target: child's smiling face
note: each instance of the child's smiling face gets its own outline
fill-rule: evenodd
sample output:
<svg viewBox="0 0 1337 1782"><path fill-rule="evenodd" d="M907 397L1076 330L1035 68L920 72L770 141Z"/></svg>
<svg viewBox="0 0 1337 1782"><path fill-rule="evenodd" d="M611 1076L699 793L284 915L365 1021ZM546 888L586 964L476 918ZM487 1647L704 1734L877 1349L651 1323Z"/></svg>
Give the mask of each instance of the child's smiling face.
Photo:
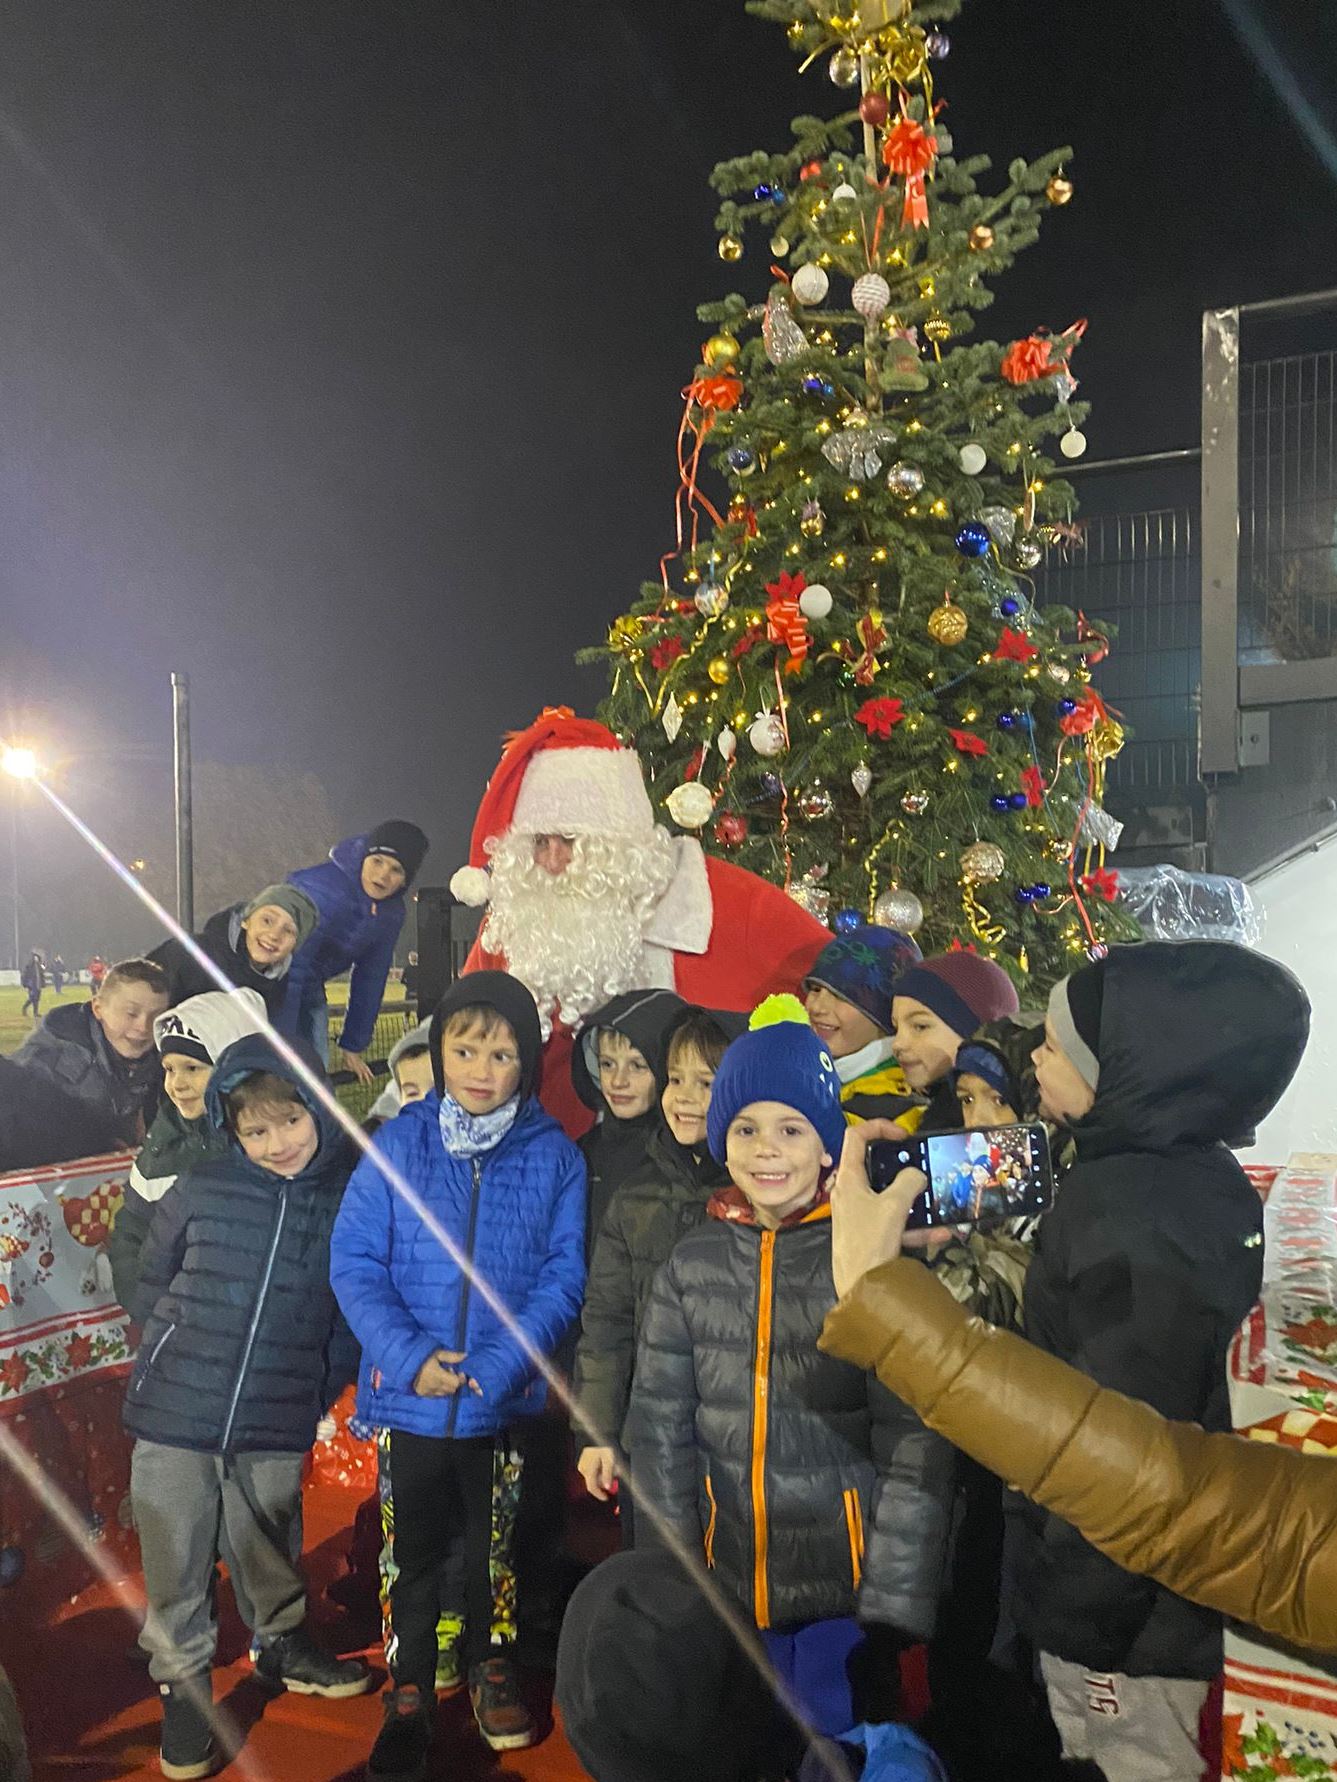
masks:
<svg viewBox="0 0 1337 1782"><path fill-rule="evenodd" d="M811 982L806 986L804 1000L811 1026L825 1044L834 1058L846 1057L887 1036L865 1012L821 983Z"/></svg>
<svg viewBox="0 0 1337 1782"><path fill-rule="evenodd" d="M823 1170L833 1163L813 1123L795 1109L779 1102L756 1102L741 1108L727 1129L726 1162L732 1182L747 1197L760 1224L772 1230L793 1213L810 1205L816 1195Z"/></svg>
<svg viewBox="0 0 1337 1782"><path fill-rule="evenodd" d="M896 1058L912 1088L920 1092L926 1092L948 1075L954 1064L963 1037L923 1004L910 997L896 996L893 1001L893 1040Z"/></svg>

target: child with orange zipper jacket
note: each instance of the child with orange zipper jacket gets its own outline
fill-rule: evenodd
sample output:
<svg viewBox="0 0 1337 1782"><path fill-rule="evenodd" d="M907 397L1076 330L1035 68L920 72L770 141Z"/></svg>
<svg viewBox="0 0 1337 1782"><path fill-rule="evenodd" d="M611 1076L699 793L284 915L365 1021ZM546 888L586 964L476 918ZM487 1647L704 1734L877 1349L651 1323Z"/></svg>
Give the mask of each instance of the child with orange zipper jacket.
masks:
<svg viewBox="0 0 1337 1782"><path fill-rule="evenodd" d="M835 1737L861 1720L894 1718L898 1702L896 1653L931 1634L941 1584L951 1490L951 1451L869 1373L825 1359L815 1344L834 1297L828 1183L846 1131L836 1066L795 997L768 998L723 1057L712 1089L707 1142L732 1181L713 1198L707 1222L682 1240L657 1278L640 1337L627 1436L638 1498L713 1569L720 1587L748 1613L816 1731Z"/></svg>

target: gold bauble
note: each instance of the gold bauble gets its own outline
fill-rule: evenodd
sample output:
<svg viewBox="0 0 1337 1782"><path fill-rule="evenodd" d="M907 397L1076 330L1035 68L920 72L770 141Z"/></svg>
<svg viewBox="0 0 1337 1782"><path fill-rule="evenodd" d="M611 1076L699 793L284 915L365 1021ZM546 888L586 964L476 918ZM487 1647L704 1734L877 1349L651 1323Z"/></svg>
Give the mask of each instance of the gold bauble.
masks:
<svg viewBox="0 0 1337 1782"><path fill-rule="evenodd" d="M1073 853L1073 843L1065 838L1053 837L1045 845L1045 852L1051 858L1061 863L1066 863L1071 860Z"/></svg>
<svg viewBox="0 0 1337 1782"><path fill-rule="evenodd" d="M746 522L748 514L749 504L746 498L740 494L733 497L726 512L726 518L730 523L739 524Z"/></svg>
<svg viewBox="0 0 1337 1782"><path fill-rule="evenodd" d="M1046 197L1053 206L1063 206L1070 202L1074 193L1073 183L1062 172L1053 175L1046 184Z"/></svg>
<svg viewBox="0 0 1337 1782"><path fill-rule="evenodd" d="M930 342L941 345L951 339L953 331L950 323L940 311L933 310L922 325L925 336Z"/></svg>
<svg viewBox="0 0 1337 1782"><path fill-rule="evenodd" d="M982 252L992 249L995 241L995 231L990 225L983 223L978 223L971 228L968 237L968 245L971 251Z"/></svg>
<svg viewBox="0 0 1337 1782"><path fill-rule="evenodd" d="M968 882L976 884L993 882L1002 876L1006 866L1006 859L1002 849L995 844L983 841L976 841L965 848L960 858L960 867L963 878Z"/></svg>
<svg viewBox="0 0 1337 1782"><path fill-rule="evenodd" d="M730 666L728 660L723 657L717 657L710 660L707 666L708 677L712 683L718 686L722 686L728 681L730 673Z"/></svg>
<svg viewBox="0 0 1337 1782"><path fill-rule="evenodd" d="M703 345L702 354L704 363L711 368L731 364L737 360L740 350L739 341L732 335L724 330L711 336Z"/></svg>
<svg viewBox="0 0 1337 1782"><path fill-rule="evenodd" d="M743 243L736 235L726 234L719 239L717 250L720 259L727 263L734 263L741 259L743 252Z"/></svg>
<svg viewBox="0 0 1337 1782"><path fill-rule="evenodd" d="M959 606L947 602L932 610L927 621L927 630L930 637L943 647L951 647L961 643L966 637L968 626L967 617Z"/></svg>

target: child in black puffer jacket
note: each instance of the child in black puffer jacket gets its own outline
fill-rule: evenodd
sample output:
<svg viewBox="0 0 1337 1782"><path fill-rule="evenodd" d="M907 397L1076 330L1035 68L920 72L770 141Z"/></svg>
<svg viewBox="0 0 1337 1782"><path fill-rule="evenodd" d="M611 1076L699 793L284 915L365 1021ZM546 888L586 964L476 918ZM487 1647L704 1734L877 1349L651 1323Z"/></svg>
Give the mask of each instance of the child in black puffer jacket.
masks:
<svg viewBox="0 0 1337 1782"><path fill-rule="evenodd" d="M127 1309L144 1330L124 1409L124 1426L135 1439L130 1483L149 1605L142 1641L163 1700L162 1770L170 1779L206 1776L215 1768L209 1675L217 1639L212 1584L222 1526L240 1603L249 1603L263 1680L301 1692L336 1697L365 1692L372 1680L362 1660L337 1661L319 1649L305 1630L305 1588L298 1565L302 1463L321 1415L356 1371L356 1352L329 1288L329 1237L356 1154L336 1122L263 1036L240 1039L222 1051L206 1096L209 1121L232 1140L225 1156L190 1169L160 1203L140 1256L138 1282Z"/></svg>
<svg viewBox="0 0 1337 1782"><path fill-rule="evenodd" d="M793 997L763 1003L751 1031L728 1048L714 1081L708 1123L710 1148L733 1182L713 1198L707 1222L680 1242L655 1282L637 1356L628 1434L638 1504L651 1508L689 1550L702 1551L720 1586L749 1615L816 1730L835 1736L862 1719L894 1717L896 1652L932 1632L941 1579L950 1492L950 1449L869 1374L829 1360L816 1349L823 1320L835 1301L827 1178L840 1154L845 1128L835 1064ZM861 1624L878 1628L874 1665L860 1661ZM850 1695L850 1669L867 1675L868 1688ZM637 1542L647 1538L650 1517L640 1515Z"/></svg>

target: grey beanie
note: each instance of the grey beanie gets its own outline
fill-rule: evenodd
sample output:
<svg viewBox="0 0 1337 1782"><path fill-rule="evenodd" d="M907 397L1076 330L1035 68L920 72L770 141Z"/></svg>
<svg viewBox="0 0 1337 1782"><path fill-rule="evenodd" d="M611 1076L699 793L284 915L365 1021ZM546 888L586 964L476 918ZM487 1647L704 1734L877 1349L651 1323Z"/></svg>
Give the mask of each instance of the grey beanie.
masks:
<svg viewBox="0 0 1337 1782"><path fill-rule="evenodd" d="M320 917L318 908L309 895L290 882L266 886L245 904L242 911L243 922L260 908L271 906L280 908L292 918L298 930L298 949L309 938L318 925Z"/></svg>

